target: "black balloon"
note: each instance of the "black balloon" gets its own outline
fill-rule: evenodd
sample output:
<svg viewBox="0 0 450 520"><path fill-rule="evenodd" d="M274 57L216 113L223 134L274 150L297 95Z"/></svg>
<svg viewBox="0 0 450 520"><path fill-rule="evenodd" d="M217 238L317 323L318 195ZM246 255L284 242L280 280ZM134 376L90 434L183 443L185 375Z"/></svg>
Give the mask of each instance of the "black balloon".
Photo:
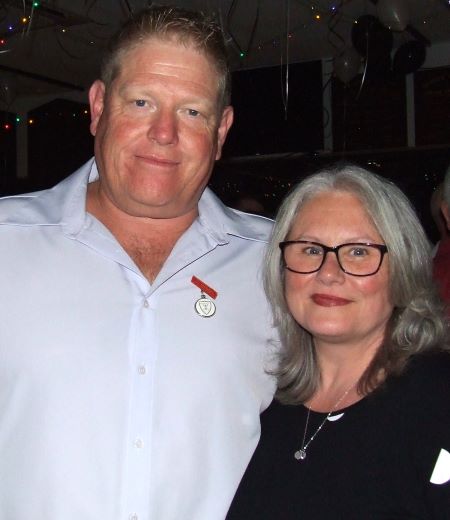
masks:
<svg viewBox="0 0 450 520"><path fill-rule="evenodd" d="M393 63L393 71L395 74L402 75L413 73L422 66L426 58L426 49L424 44L416 40L413 40L401 45L397 50L394 56Z"/></svg>
<svg viewBox="0 0 450 520"><path fill-rule="evenodd" d="M384 56L391 52L393 44L393 36L390 30L383 26L377 18L371 15L364 15L359 18L352 28L352 41L355 48L364 58L369 54L373 56Z"/></svg>
<svg viewBox="0 0 450 520"><path fill-rule="evenodd" d="M383 83L387 80L391 79L392 75L392 61L390 55L388 54L383 55L374 57L369 54L369 58L366 58L365 73L366 80L375 83Z"/></svg>
<svg viewBox="0 0 450 520"><path fill-rule="evenodd" d="M366 80L371 82L384 81L391 76L391 52L393 44L393 34L385 27L384 27L376 17L369 15L364 15L359 18L352 29L352 41L355 48L365 59L365 72L364 76Z"/></svg>

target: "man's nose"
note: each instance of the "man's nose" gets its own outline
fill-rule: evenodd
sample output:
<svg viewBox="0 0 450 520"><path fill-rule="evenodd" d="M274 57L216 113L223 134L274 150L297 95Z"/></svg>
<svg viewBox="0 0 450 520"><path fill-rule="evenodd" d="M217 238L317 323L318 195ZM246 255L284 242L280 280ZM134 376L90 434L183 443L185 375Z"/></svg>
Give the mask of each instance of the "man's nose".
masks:
<svg viewBox="0 0 450 520"><path fill-rule="evenodd" d="M178 140L178 123L176 115L170 111L166 110L160 110L155 113L151 119L148 131L148 137L155 142L161 145L169 145L176 144Z"/></svg>

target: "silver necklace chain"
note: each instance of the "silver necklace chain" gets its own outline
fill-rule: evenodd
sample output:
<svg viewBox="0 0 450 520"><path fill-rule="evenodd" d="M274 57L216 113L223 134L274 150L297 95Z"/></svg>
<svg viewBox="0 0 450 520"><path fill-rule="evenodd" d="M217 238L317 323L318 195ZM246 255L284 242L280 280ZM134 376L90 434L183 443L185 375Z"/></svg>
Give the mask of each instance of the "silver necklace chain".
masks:
<svg viewBox="0 0 450 520"><path fill-rule="evenodd" d="M304 460L306 457L306 451L308 447L323 427L329 418L336 410L342 401L343 401L355 384L352 384L338 400L332 408L328 413L325 418L320 424L309 439L305 445L305 443L307 432L311 409L309 406L308 409L305 426L302 442L301 448L294 452L294 458L298 460Z"/></svg>

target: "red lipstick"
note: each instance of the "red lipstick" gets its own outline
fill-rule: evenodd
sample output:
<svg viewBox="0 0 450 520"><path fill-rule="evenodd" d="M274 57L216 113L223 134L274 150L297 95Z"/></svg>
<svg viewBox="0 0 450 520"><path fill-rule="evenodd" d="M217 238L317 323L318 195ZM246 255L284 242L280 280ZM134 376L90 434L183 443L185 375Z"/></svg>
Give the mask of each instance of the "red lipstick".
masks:
<svg viewBox="0 0 450 520"><path fill-rule="evenodd" d="M313 302L320 306L329 307L346 305L352 302L350 300L338 297L333 295L323 294L313 294L311 298Z"/></svg>

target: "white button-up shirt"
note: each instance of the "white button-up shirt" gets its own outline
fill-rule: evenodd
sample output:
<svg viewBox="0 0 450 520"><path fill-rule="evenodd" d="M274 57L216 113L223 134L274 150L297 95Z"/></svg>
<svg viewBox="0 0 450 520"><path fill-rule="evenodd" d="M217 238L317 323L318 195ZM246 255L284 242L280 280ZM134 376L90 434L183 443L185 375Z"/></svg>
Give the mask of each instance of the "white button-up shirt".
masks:
<svg viewBox="0 0 450 520"><path fill-rule="evenodd" d="M177 243L154 283L150 284L108 230L85 211L86 185L98 177L94 160L51 190L3 199L0 203L0 520L212 520L224 518L232 497L260 436L259 414L271 402L275 381L265 372L273 361L271 318L261 285L261 260L271 222L227 209L208 189L199 203L199 217ZM190 281L194 275L217 292L214 316L201 317L194 309L202 291Z"/></svg>

